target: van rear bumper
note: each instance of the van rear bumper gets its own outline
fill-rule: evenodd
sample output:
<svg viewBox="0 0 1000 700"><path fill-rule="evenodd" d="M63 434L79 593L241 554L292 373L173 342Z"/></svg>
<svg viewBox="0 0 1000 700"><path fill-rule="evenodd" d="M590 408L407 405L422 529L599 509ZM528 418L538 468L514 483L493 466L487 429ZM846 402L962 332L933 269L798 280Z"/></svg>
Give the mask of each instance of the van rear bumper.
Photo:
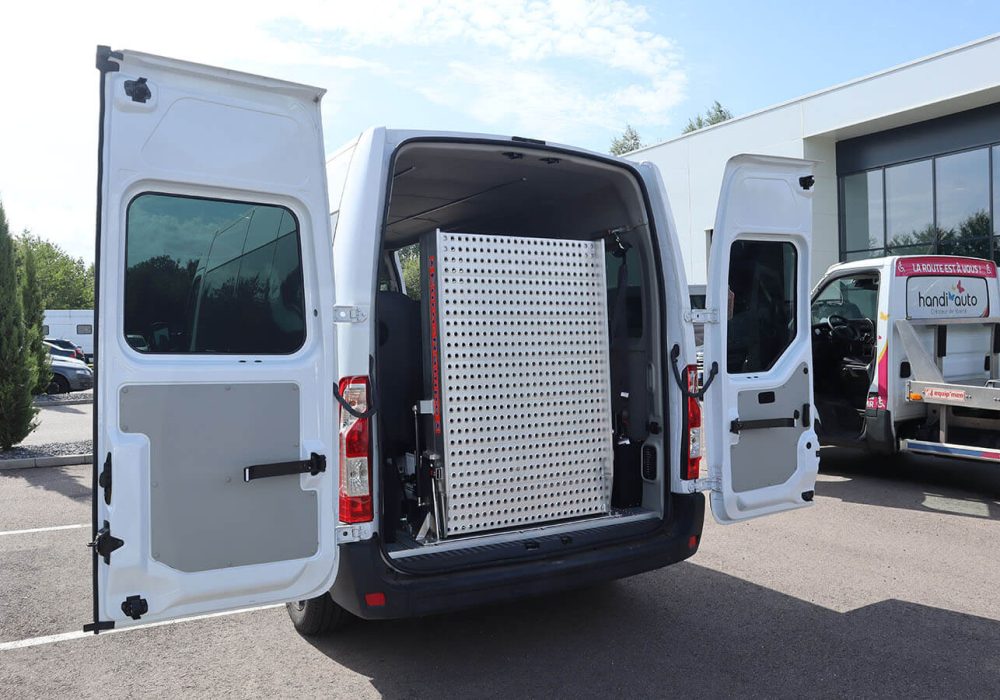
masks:
<svg viewBox="0 0 1000 700"><path fill-rule="evenodd" d="M336 603L362 619L390 619L426 615L560 591L624 577L656 569L684 560L695 553L700 542L705 509L704 496L698 494L671 494L671 518L667 524L643 536L585 549L566 555L436 574L407 574L393 567L383 554L378 539L342 545L338 577L330 593ZM382 593L385 597L384 605L371 606L366 603L365 596L371 593ZM691 536L697 537L695 545L690 547Z"/></svg>

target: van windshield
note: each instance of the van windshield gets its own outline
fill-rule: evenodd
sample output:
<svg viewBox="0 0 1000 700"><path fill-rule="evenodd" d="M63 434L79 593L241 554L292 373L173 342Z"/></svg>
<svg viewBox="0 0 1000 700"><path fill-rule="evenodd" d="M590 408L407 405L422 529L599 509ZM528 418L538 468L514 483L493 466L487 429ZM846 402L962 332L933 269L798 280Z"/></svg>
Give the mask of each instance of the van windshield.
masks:
<svg viewBox="0 0 1000 700"><path fill-rule="evenodd" d="M812 324L826 322L830 316L839 316L849 320L861 319L865 318L874 321L877 311L879 279L876 273L865 273L857 275L837 278L827 283L815 297L812 303Z"/></svg>

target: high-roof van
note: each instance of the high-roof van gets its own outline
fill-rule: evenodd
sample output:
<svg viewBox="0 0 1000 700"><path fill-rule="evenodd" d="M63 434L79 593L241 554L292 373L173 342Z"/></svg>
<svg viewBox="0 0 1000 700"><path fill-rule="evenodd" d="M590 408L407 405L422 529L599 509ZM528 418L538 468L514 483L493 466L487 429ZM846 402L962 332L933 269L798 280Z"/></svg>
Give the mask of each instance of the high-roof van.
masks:
<svg viewBox="0 0 1000 700"><path fill-rule="evenodd" d="M787 158L740 156L727 165L716 224L706 310L691 311L681 247L656 167L531 138L372 128L326 159L323 148L322 89L138 53L100 48L101 97L98 208L93 568L94 630L288 601L294 625L305 634L331 629L346 619L420 615L570 588L656 569L692 556L700 544L706 491L716 518L726 523L807 506L812 500L818 460L812 397L809 308L812 163ZM705 387L698 390L692 325L705 322Z"/></svg>

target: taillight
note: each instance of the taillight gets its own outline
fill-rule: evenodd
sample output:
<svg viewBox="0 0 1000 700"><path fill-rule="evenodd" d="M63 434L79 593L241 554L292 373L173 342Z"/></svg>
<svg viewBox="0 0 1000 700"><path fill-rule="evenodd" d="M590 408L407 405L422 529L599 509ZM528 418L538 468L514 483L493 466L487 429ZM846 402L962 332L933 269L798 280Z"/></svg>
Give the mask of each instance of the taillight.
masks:
<svg viewBox="0 0 1000 700"><path fill-rule="evenodd" d="M700 462L702 455L702 424L701 407L697 398L687 397L687 412L688 444L686 468L683 479L698 479L700 472ZM694 394L698 389L698 369L696 365L688 365L686 371L688 391Z"/></svg>
<svg viewBox="0 0 1000 700"><path fill-rule="evenodd" d="M373 520L373 509L371 484L372 478L369 441L369 419L355 417L341 405L339 426L340 450L340 465L339 520L346 523L366 522ZM352 376L341 379L339 386L340 395L351 408L358 413L366 413L369 403L369 382L366 376Z"/></svg>

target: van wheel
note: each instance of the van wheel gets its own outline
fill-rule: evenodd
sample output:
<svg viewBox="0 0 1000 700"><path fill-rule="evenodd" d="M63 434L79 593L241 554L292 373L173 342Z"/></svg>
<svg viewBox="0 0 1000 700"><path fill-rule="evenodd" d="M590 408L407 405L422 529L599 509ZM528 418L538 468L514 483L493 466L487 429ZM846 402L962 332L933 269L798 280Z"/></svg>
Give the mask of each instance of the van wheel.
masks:
<svg viewBox="0 0 1000 700"><path fill-rule="evenodd" d="M330 594L325 594L312 599L287 603L286 608L289 616L296 630L304 636L312 636L325 634L340 630L353 620L353 616L332 600Z"/></svg>
<svg viewBox="0 0 1000 700"><path fill-rule="evenodd" d="M59 375L53 375L47 388L47 393L52 394L61 394L70 392L70 386L68 380Z"/></svg>

